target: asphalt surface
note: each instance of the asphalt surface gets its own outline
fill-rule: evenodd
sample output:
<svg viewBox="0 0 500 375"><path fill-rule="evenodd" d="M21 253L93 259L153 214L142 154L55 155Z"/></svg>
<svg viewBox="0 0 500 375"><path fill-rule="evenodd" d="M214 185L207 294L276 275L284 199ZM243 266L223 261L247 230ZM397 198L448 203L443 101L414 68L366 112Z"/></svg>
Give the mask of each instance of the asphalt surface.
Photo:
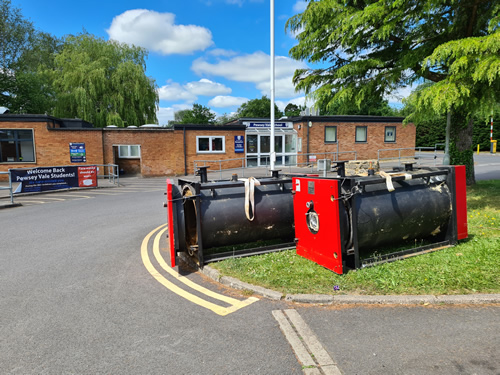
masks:
<svg viewBox="0 0 500 375"><path fill-rule="evenodd" d="M314 369L303 368L272 314L274 310L295 309L309 326L343 374L499 374L499 305L424 305L402 306L333 305L325 306L296 303L259 297L258 301L223 317L182 297L158 282L146 269L141 258L141 245L147 234L166 222L163 206L164 179L132 179L122 179L123 186L118 188L68 192L21 197L24 206L0 210L0 374L301 374ZM198 273L186 273L190 280L211 290L241 300L248 298L248 294L224 286Z"/></svg>

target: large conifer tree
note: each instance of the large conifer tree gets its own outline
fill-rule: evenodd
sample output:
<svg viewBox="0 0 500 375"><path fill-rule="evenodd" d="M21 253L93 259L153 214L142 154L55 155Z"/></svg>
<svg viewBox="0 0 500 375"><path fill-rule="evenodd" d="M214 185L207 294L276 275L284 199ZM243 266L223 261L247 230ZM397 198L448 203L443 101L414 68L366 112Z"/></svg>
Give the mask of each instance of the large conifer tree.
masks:
<svg viewBox="0 0 500 375"><path fill-rule="evenodd" d="M500 63L499 3L495 1L485 0L310 0L306 10L288 20L286 27L297 35L298 44L289 51L293 58L321 64L322 68L297 70L294 79L297 89L301 89L318 101L339 105L355 103L359 106L367 99L388 94L399 88L426 81L434 83L418 91L412 100L416 111L408 117L408 121L417 120L433 112L437 114L452 113L453 139L451 158L452 164L466 164L468 184L474 182L472 143L473 114L479 110L485 113L498 106Z"/></svg>

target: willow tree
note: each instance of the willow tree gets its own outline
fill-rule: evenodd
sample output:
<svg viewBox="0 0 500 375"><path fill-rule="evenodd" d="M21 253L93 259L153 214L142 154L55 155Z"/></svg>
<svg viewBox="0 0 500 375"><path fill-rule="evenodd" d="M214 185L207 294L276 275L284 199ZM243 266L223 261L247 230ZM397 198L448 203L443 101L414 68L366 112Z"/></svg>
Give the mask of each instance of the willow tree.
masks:
<svg viewBox="0 0 500 375"><path fill-rule="evenodd" d="M157 86L154 80L146 76L146 51L142 48L119 43L115 41L108 41L86 33L75 36L67 36L62 50L55 58L55 69L47 73L52 76L56 102L53 115L60 117L78 117L92 123L98 127L114 124L119 126L132 125L138 125L157 122L156 113L158 102Z"/></svg>
<svg viewBox="0 0 500 375"><path fill-rule="evenodd" d="M452 111L452 132L455 136L451 163L467 165L467 183L474 183L474 173L472 157L472 115L480 108L484 113L498 105L499 59L498 24L500 7L496 1L480 0L310 0L305 11L288 20L287 28L296 34L298 44L289 51L292 58L320 64L321 68L296 70L294 77L296 88L304 91L315 100L333 105L348 105L354 103L359 106L366 100L392 93L399 88L428 81L435 84L425 86L413 100L415 111L406 121L417 120L430 113L442 114Z"/></svg>

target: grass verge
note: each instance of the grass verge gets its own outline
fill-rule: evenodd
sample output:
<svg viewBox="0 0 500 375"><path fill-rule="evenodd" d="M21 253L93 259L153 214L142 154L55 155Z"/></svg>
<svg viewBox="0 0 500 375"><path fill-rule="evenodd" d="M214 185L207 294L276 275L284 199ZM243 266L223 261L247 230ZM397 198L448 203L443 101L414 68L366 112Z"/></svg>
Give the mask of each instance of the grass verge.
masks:
<svg viewBox="0 0 500 375"><path fill-rule="evenodd" d="M461 294L482 293L500 293L500 181L482 181L468 188L468 219L469 237L454 247L392 263L351 271L343 275L338 275L310 261L295 254L295 250L284 251L257 256L230 259L211 265L225 275L235 277L243 281L279 291L286 294L299 294L303 293L320 294Z"/></svg>

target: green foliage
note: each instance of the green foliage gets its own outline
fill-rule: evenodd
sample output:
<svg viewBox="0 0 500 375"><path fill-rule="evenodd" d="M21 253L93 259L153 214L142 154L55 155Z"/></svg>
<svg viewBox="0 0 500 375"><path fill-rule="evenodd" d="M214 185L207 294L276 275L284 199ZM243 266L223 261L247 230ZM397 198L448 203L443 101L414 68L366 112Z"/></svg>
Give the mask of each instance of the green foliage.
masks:
<svg viewBox="0 0 500 375"><path fill-rule="evenodd" d="M446 116L440 116L440 117L422 121L416 124L416 147L434 147L437 143L445 144ZM475 116L472 142L475 151L478 144L480 145L480 150L485 151L490 151L490 120L486 121L482 117ZM499 118L500 114L494 116L494 118Z"/></svg>
<svg viewBox="0 0 500 375"><path fill-rule="evenodd" d="M217 116L216 122L217 124L222 125L223 125L229 122L236 120L237 118L236 114L233 113L231 114L224 113L224 114L218 117Z"/></svg>
<svg viewBox="0 0 500 375"><path fill-rule="evenodd" d="M12 79L12 73L16 71L20 57L30 46L31 39L35 31L32 24L22 16L20 9L11 7L11 0L0 0L0 81L2 89L8 87L4 84Z"/></svg>
<svg viewBox="0 0 500 375"><path fill-rule="evenodd" d="M397 111L389 106L388 101L380 97L372 97L362 102L359 106L351 103L339 103L330 100L330 97L325 97L318 100L316 103L320 110L320 115L361 115L384 116L397 116Z"/></svg>
<svg viewBox="0 0 500 375"><path fill-rule="evenodd" d="M292 103L288 103L284 110L284 115L288 117L293 117L300 116L301 110L302 112L305 108L305 106L297 106L297 105Z"/></svg>
<svg viewBox="0 0 500 375"><path fill-rule="evenodd" d="M498 107L500 61L498 20L500 7L497 2L487 0L474 2L459 0L454 1L372 0L347 1L341 0L310 0L305 11L288 20L286 27L297 35L298 44L290 50L290 55L295 59L308 61L327 66L316 69L303 69L295 71L294 80L297 89L303 90L317 102L330 108L336 105L346 107L356 104L359 108L365 101L391 93L395 89L424 81L433 83L422 87L409 99L414 112L407 115L406 122L419 123L432 117L437 117L452 111L454 115L452 134L460 134L460 141L456 145L461 156L467 156L472 148L472 126L468 119L479 110L485 116L492 110ZM473 169L468 171L468 176L473 176ZM469 159L467 165L473 165Z"/></svg>
<svg viewBox="0 0 500 375"><path fill-rule="evenodd" d="M222 274L235 277L243 281L273 289L286 294L295 293L311 293L334 294L354 293L359 294L449 294L500 293L500 275L498 271L500 260L500 209L497 202L500 198L500 181L482 181L468 189L468 216L469 238L460 242L457 246L391 263L351 271L343 275L338 275L313 262L299 256L292 250L244 258L235 258L213 264ZM340 291L334 291L335 284L340 287Z"/></svg>
<svg viewBox="0 0 500 375"><path fill-rule="evenodd" d="M271 118L271 100L264 95L261 99L254 99L242 104L237 111L237 117L258 118ZM275 103L274 110L275 118L281 118L283 115Z"/></svg>
<svg viewBox="0 0 500 375"><path fill-rule="evenodd" d="M200 104L194 103L192 109L189 109L176 112L174 115L176 123L185 124L207 124L212 125L216 123L216 115L209 108L204 106Z"/></svg>
<svg viewBox="0 0 500 375"><path fill-rule="evenodd" d="M86 33L75 36L68 36L65 41L63 49L55 58L55 70L46 69L45 73L51 76L56 99L53 115L60 117L78 117L92 123L99 128L112 124L120 126L129 125L138 125L157 122L156 115L158 96L155 81L145 75L145 65L146 51L142 48L119 43L115 41L108 41Z"/></svg>

